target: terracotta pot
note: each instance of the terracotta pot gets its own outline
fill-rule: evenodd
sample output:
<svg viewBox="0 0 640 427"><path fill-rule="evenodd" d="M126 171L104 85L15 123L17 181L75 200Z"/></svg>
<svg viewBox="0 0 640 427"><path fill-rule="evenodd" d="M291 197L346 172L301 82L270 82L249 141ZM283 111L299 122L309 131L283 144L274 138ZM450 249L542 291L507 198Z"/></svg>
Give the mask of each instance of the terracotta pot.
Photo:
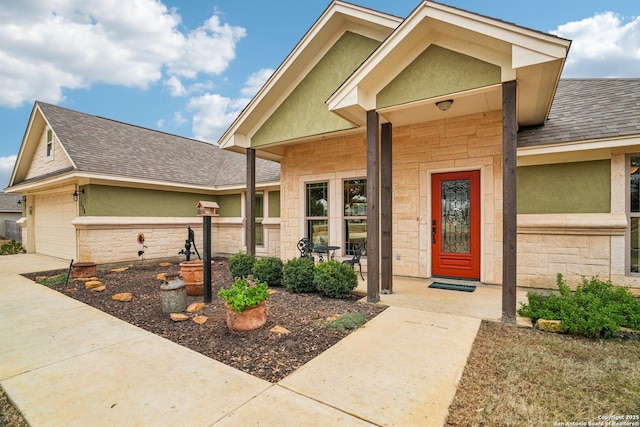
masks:
<svg viewBox="0 0 640 427"><path fill-rule="evenodd" d="M97 274L97 264L94 262L78 262L72 265L72 278L86 278L95 277Z"/></svg>
<svg viewBox="0 0 640 427"><path fill-rule="evenodd" d="M182 277L185 284L186 291L188 296L202 296L204 292L203 260L195 260L191 261L180 262L180 274ZM211 260L211 276L213 279L213 268L214 262Z"/></svg>
<svg viewBox="0 0 640 427"><path fill-rule="evenodd" d="M230 330L246 332L261 328L266 322L266 301L264 301L257 306L245 309L242 313L238 313L233 310L225 303L227 311L227 325Z"/></svg>

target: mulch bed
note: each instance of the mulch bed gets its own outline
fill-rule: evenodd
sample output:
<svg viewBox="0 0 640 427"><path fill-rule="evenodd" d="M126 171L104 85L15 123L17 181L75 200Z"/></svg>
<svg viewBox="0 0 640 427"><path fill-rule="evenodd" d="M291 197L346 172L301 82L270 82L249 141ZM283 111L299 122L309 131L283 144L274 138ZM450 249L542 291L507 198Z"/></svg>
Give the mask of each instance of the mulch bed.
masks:
<svg viewBox="0 0 640 427"><path fill-rule="evenodd" d="M288 292L284 287L273 287L274 292L267 302L267 323L260 329L249 332L234 332L227 329L224 301L216 295L221 287L231 287L232 281L225 258L216 258L213 270L212 301L201 311L189 316L207 316L207 321L203 325L191 320L175 322L162 312L162 302L159 288L163 282L157 279L157 274L180 271L178 263L163 268L157 264L131 266L126 271L98 270L97 278L106 286L106 291L96 292L86 289L83 281L73 280L66 284L50 286L56 290L125 321L228 365L271 382L277 382L329 348L353 331L347 330L341 333L328 325L328 318L353 312L363 313L370 320L386 308L378 305L359 302L360 297L352 296L343 300L331 299L315 294L296 294ZM116 293L130 292L135 296L131 302L114 301L111 297ZM32 280L41 279L43 275L52 276L53 272L24 275ZM291 334L281 334L269 331L276 326L286 328ZM188 304L204 301L202 296L194 297L188 296Z"/></svg>

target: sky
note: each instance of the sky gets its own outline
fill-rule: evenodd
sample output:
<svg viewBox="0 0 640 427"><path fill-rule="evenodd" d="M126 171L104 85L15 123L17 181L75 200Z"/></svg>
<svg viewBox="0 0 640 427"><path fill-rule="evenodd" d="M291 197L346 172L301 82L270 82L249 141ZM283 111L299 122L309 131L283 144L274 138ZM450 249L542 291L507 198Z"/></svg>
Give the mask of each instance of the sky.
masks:
<svg viewBox="0 0 640 427"><path fill-rule="evenodd" d="M35 100L215 144L221 135L329 5L328 0L0 0L0 191L8 185ZM536 1L492 0L439 0L445 4L573 40L562 77L640 77L640 7L637 0L540 0ZM349 0L356 4L405 18L419 4L419 0Z"/></svg>

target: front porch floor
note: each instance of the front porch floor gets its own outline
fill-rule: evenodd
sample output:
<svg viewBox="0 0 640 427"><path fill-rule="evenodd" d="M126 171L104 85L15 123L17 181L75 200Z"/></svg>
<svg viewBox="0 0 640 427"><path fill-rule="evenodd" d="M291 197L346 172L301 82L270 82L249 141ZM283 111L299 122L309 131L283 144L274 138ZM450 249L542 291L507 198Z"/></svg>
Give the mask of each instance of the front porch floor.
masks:
<svg viewBox="0 0 640 427"><path fill-rule="evenodd" d="M502 321L502 288L498 285L483 284L479 282L473 282L450 279L430 278L429 279L393 276L393 294L380 294L380 304L396 307L407 308L492 321ZM472 292L467 292L429 288L430 284L435 281L458 284L476 285L476 289ZM534 289L517 288L517 308L521 307L519 302L527 302L527 292ZM358 278L358 286L353 292L364 296L362 301L366 301L367 283ZM518 318L518 325L526 326L526 320Z"/></svg>

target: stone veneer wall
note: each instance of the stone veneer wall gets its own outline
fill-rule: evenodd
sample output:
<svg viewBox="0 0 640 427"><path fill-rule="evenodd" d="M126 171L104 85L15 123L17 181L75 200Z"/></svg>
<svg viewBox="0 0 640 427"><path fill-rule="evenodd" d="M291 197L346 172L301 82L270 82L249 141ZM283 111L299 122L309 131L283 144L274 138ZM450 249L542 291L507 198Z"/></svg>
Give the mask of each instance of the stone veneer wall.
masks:
<svg viewBox="0 0 640 427"><path fill-rule="evenodd" d="M78 250L79 256L78 261L91 261L99 264L139 260L137 253L141 248L135 238L140 231L145 234L145 259L155 259L174 258L183 260L184 256L177 253L184 248L187 237L187 227L191 226L194 231L196 247L203 256L202 217L184 218L130 217L79 217L72 221L77 230L79 246ZM213 217L212 222L212 255L229 255L246 250L244 243L244 226L241 218L229 218ZM265 239L270 245L256 248L256 255L261 256L279 256L278 249L279 234L277 227L265 227Z"/></svg>
<svg viewBox="0 0 640 427"><path fill-rule="evenodd" d="M481 170L482 218L482 255L481 280L487 283L499 283L501 278L502 235L501 226L502 115L500 111L496 111L393 128L393 255L394 275L429 278L431 249L430 238L430 174L463 170ZM303 143L287 147L281 168L281 191L283 195L281 209L281 251L283 259L299 256L295 243L305 235L305 182L329 181L329 243L344 247L344 232L342 222L342 180L366 177L366 142L364 133ZM336 255L340 258L342 254L339 250Z"/></svg>
<svg viewBox="0 0 640 427"><path fill-rule="evenodd" d="M557 273L562 274L569 284L575 286L584 277L598 276L605 280L613 279L617 268L624 272L624 259L616 260L614 254L616 241L624 239L626 228L626 218L624 214L566 214L518 215L518 285L528 287L555 288Z"/></svg>

